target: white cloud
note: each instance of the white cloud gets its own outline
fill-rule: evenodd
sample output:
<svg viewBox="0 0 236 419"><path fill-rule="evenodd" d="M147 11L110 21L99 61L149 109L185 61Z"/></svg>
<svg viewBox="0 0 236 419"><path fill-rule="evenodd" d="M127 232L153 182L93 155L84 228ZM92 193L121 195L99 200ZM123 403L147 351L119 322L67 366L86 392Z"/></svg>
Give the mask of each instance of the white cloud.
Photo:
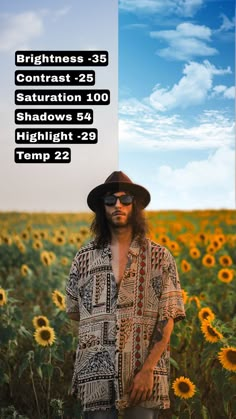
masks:
<svg viewBox="0 0 236 419"><path fill-rule="evenodd" d="M230 20L226 15L222 14L221 13L222 23L219 29L214 32L220 32L234 30L235 26L235 18L233 18Z"/></svg>
<svg viewBox="0 0 236 419"><path fill-rule="evenodd" d="M156 186L155 201L151 203L153 208L180 209L235 208L234 183L234 162L235 158L234 151L227 147L222 147L209 156L207 159L189 162L183 167L175 169L169 166L161 166L158 170L155 179Z"/></svg>
<svg viewBox="0 0 236 419"><path fill-rule="evenodd" d="M119 8L126 11L133 12L148 13L146 14L158 13L156 12L166 15L174 14L182 16L193 16L202 5L204 0L119 0Z"/></svg>
<svg viewBox="0 0 236 419"><path fill-rule="evenodd" d="M201 25L197 25L190 23L185 22L178 25L175 30L170 30L154 31L150 32L150 37L166 41L169 47L158 50L157 53L158 55L166 58L170 58L174 59L187 61L197 56L211 56L216 54L219 52L214 48L210 47L206 44L211 40L211 31L208 27Z"/></svg>
<svg viewBox="0 0 236 419"><path fill-rule="evenodd" d="M71 7L69 6L67 7L65 7L61 9L55 10L54 13L53 20L56 21L60 19L62 17L68 14L71 9Z"/></svg>
<svg viewBox="0 0 236 419"><path fill-rule="evenodd" d="M194 37L206 40L210 40L211 34L211 29L203 25L198 25L187 22L183 22L176 27L176 30L167 30L157 31L151 32L153 38L154 37L169 40L177 38L177 39L180 38L184 37L189 38Z"/></svg>
<svg viewBox="0 0 236 419"><path fill-rule="evenodd" d="M22 13L13 15L1 15L0 20L1 20L0 41L0 51L9 51L17 49L26 48L29 41L34 38L38 37L42 34L43 30L43 24L42 19L39 15L34 12L29 11Z"/></svg>
<svg viewBox="0 0 236 419"><path fill-rule="evenodd" d="M123 27L123 29L145 29L149 26L147 24L139 23L131 23L133 24L128 24Z"/></svg>
<svg viewBox="0 0 236 419"><path fill-rule="evenodd" d="M152 109L134 99L120 102L119 137L121 147L127 150L158 150L162 151L171 150L215 150L223 145L228 146L234 144L234 122L218 111L208 111L203 113L196 123L190 126L177 115L167 116L159 114Z"/></svg>
<svg viewBox="0 0 236 419"><path fill-rule="evenodd" d="M133 98L121 101L119 110L120 118L119 134L121 146L127 150L139 149L144 150L214 150L224 145L231 146L234 142L234 121L230 118L228 118L225 112L214 110L202 111L202 115L183 120L179 115L172 113L170 117L167 111L175 109L179 111L182 107L187 109L191 106L202 104L205 100L214 96L220 95L230 99L233 94L233 90L223 85L213 86L213 81L214 77L231 73L230 68L224 69L220 69L211 64L206 60L202 64L194 62L185 65L183 72L183 76L178 83L168 89L160 88L158 85L150 96L141 100Z"/></svg>
<svg viewBox="0 0 236 419"><path fill-rule="evenodd" d="M224 97L228 99L235 99L235 86L231 86L233 87L227 88L226 89L224 92Z"/></svg>
<svg viewBox="0 0 236 419"><path fill-rule="evenodd" d="M203 5L204 1L205 0L181 0L177 1L174 1L176 8L176 13L182 16L193 16L200 8Z"/></svg>
<svg viewBox="0 0 236 419"><path fill-rule="evenodd" d="M70 7L65 7L57 10L41 9L37 12L31 11L26 11L22 13L16 14L0 14L0 52L14 51L18 49L27 49L32 40L39 37L43 34L44 30L44 19L49 18L50 22L55 22L61 18L65 15L70 11Z"/></svg>
<svg viewBox="0 0 236 419"><path fill-rule="evenodd" d="M212 96L222 96L227 99L235 99L235 86L228 87L224 85L216 85L212 90Z"/></svg>
<svg viewBox="0 0 236 419"><path fill-rule="evenodd" d="M209 63L206 59L203 63L191 62L184 66L183 77L171 89L160 88L158 84L149 98L150 104L159 111L164 111L176 108L187 108L191 106L203 103L211 91L213 82L213 77L219 75L230 74L231 72L230 68L224 69L218 69L213 65Z"/></svg>

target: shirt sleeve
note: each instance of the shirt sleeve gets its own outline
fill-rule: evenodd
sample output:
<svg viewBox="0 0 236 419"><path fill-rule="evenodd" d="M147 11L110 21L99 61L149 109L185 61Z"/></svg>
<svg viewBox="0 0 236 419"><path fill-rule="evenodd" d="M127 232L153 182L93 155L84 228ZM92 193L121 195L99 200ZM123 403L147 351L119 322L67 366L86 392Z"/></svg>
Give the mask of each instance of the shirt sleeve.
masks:
<svg viewBox="0 0 236 419"><path fill-rule="evenodd" d="M78 263L77 256L76 256L73 261L71 267L68 280L66 286L66 312L69 313L79 313L78 295L79 297L78 290L79 278Z"/></svg>
<svg viewBox="0 0 236 419"><path fill-rule="evenodd" d="M181 320L185 318L185 312L180 283L176 264L174 259L170 252L166 248L164 256L162 263L162 287L159 304L159 313L158 320L160 321L165 320L169 318L173 318L175 322Z"/></svg>

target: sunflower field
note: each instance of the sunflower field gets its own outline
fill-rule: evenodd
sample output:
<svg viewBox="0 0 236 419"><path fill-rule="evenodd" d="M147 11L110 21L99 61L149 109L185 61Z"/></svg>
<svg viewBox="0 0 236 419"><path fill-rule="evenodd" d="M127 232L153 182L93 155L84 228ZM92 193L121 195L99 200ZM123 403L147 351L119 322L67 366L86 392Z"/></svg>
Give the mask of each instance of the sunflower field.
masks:
<svg viewBox="0 0 236 419"><path fill-rule="evenodd" d="M91 239L89 227L91 219L89 214L0 213L0 345L0 418L45 419L80 419L80 405L69 393L76 347L78 323L69 320L65 312L65 286L72 260L77 250ZM236 293L236 211L224 210L218 211L209 210L192 212L174 211L147 212L150 238L168 248L174 256L178 266L186 312L186 320L176 323L171 339L171 380L170 387L171 409L160 414L160 418L231 419L236 418L236 335L235 331Z"/></svg>

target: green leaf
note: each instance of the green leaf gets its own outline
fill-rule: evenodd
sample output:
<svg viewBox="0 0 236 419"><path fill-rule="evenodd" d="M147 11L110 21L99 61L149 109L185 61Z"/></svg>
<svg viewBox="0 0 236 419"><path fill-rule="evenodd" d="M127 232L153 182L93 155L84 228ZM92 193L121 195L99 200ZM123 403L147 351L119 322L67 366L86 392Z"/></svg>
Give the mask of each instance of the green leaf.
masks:
<svg viewBox="0 0 236 419"><path fill-rule="evenodd" d="M43 375L48 378L51 378L52 377L54 368L52 364L48 364L44 363L44 365L43 363L41 367L42 369Z"/></svg>
<svg viewBox="0 0 236 419"><path fill-rule="evenodd" d="M179 345L179 337L175 334L174 333L171 337L171 347L173 348L177 348Z"/></svg>
<svg viewBox="0 0 236 419"><path fill-rule="evenodd" d="M180 368L177 362L171 357L170 358L170 364L176 368L178 371Z"/></svg>
<svg viewBox="0 0 236 419"><path fill-rule="evenodd" d="M223 371L222 370L218 368L214 368L212 371L212 374L211 374L214 381L215 386L218 392L221 394L222 390L223 387L225 382L226 382L226 378Z"/></svg>
<svg viewBox="0 0 236 419"><path fill-rule="evenodd" d="M188 414L190 413L186 410L180 413L182 414L180 415L181 419L189 419L192 417Z"/></svg>
<svg viewBox="0 0 236 419"><path fill-rule="evenodd" d="M19 367L18 373L18 377L20 378L24 370L26 370L29 365L29 359L27 355L23 360L23 361Z"/></svg>
<svg viewBox="0 0 236 419"><path fill-rule="evenodd" d="M19 334L24 337L30 337L30 338L32 337L32 333L27 330L24 326L20 326L19 330Z"/></svg>
<svg viewBox="0 0 236 419"><path fill-rule="evenodd" d="M30 350L32 351L28 351L27 354L27 356L29 361L32 360L33 362L34 358L34 351Z"/></svg>
<svg viewBox="0 0 236 419"><path fill-rule="evenodd" d="M10 325L6 327L1 327L0 331L1 339L1 344L5 344L9 342L9 340L11 340L15 338L16 336L16 334L13 328Z"/></svg>
<svg viewBox="0 0 236 419"><path fill-rule="evenodd" d="M43 379L43 374L42 369L40 366L37 368L37 372L40 378Z"/></svg>
<svg viewBox="0 0 236 419"><path fill-rule="evenodd" d="M61 338L63 342L65 350L69 350L72 349L73 340L73 336L71 334L67 335L62 336L62 338Z"/></svg>
<svg viewBox="0 0 236 419"><path fill-rule="evenodd" d="M8 374L4 373L4 377L3 375L4 379L3 382L4 380L4 382L9 384L10 382L10 378Z"/></svg>
<svg viewBox="0 0 236 419"><path fill-rule="evenodd" d="M233 385L229 385L227 382L223 387L222 392L223 398L225 402L229 402L234 396L235 394L235 390Z"/></svg>
<svg viewBox="0 0 236 419"><path fill-rule="evenodd" d="M64 350L63 352L62 348L56 348L58 349L54 352L53 353L53 358L57 359L59 361L64 362Z"/></svg>
<svg viewBox="0 0 236 419"><path fill-rule="evenodd" d="M236 411L236 399L235 398L231 401L230 406L231 404L232 418L235 417L233 415Z"/></svg>
<svg viewBox="0 0 236 419"><path fill-rule="evenodd" d="M0 371L0 384L2 385L4 383L8 383L10 382L10 378L9 375L4 372L4 369L1 368Z"/></svg>

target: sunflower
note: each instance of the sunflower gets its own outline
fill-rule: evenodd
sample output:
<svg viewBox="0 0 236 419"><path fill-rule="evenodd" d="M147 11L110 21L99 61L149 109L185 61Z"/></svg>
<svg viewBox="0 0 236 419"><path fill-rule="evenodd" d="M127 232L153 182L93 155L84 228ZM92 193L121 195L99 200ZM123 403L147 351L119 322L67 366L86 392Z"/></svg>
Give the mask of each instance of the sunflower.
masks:
<svg viewBox="0 0 236 419"><path fill-rule="evenodd" d="M234 347L227 347L225 348L221 348L220 352L218 354L218 358L220 361L223 367L228 370L236 372L236 348Z"/></svg>
<svg viewBox="0 0 236 419"><path fill-rule="evenodd" d="M217 239L221 244L221 245L225 244L226 240L226 238L224 234L217 234Z"/></svg>
<svg viewBox="0 0 236 419"><path fill-rule="evenodd" d="M21 253L25 253L26 251L26 247L25 246L22 242L18 242L17 244L17 248L19 249Z"/></svg>
<svg viewBox="0 0 236 419"><path fill-rule="evenodd" d="M82 227L81 227L79 231L81 235L85 237L89 235L90 233L90 229L88 227L84 226Z"/></svg>
<svg viewBox="0 0 236 419"><path fill-rule="evenodd" d="M206 243L207 239L207 235L205 233L201 232L197 234L197 240L201 242L202 243Z"/></svg>
<svg viewBox="0 0 236 419"><path fill-rule="evenodd" d="M47 239L48 237L48 232L44 230L41 230L39 234L40 234L40 238L43 240Z"/></svg>
<svg viewBox="0 0 236 419"><path fill-rule="evenodd" d="M212 245L214 244L209 244L206 249L207 253L212 255L213 254L217 251L216 250L214 246Z"/></svg>
<svg viewBox="0 0 236 419"><path fill-rule="evenodd" d="M48 327L49 325L49 319L48 321L47 317L43 316L35 316L32 321L35 328L36 329L40 328L44 326L44 327Z"/></svg>
<svg viewBox="0 0 236 419"><path fill-rule="evenodd" d="M52 241L54 245L59 246L64 245L66 242L65 237L61 235L56 235L58 236L53 237Z"/></svg>
<svg viewBox="0 0 236 419"><path fill-rule="evenodd" d="M81 245L81 243L82 243L84 239L82 235L79 233L75 233L77 234L74 234L75 243L79 245Z"/></svg>
<svg viewBox="0 0 236 419"><path fill-rule="evenodd" d="M66 257L62 257L61 259L61 263L63 266L67 266L69 262L68 258Z"/></svg>
<svg viewBox="0 0 236 419"><path fill-rule="evenodd" d="M203 322L205 320L211 321L214 320L215 316L215 315L209 307L204 307L199 311L198 316L201 322Z"/></svg>
<svg viewBox="0 0 236 419"><path fill-rule="evenodd" d="M206 298L206 294L203 292L202 291L199 295L199 299L201 300L205 300Z"/></svg>
<svg viewBox="0 0 236 419"><path fill-rule="evenodd" d="M231 266L233 262L231 257L228 255L223 255L219 257L219 262L221 266L226 267Z"/></svg>
<svg viewBox="0 0 236 419"><path fill-rule="evenodd" d="M198 248L194 247L192 247L189 252L190 256L194 259L198 259L201 255L201 254Z"/></svg>
<svg viewBox="0 0 236 419"><path fill-rule="evenodd" d="M65 236L67 233L67 228L65 227L60 227L59 232L59 234Z"/></svg>
<svg viewBox="0 0 236 419"><path fill-rule="evenodd" d="M212 343L213 343L217 342L223 338L223 335L214 327L213 327L209 321L210 320L205 320L202 322L201 329L201 330L204 335L206 341Z"/></svg>
<svg viewBox="0 0 236 419"><path fill-rule="evenodd" d="M195 248L196 246L196 241L194 240L190 240L188 244L188 247L191 248Z"/></svg>
<svg viewBox="0 0 236 419"><path fill-rule="evenodd" d="M50 266L52 262L51 258L50 257L49 252L45 251L42 251L40 255L41 263L42 261L43 265L48 266Z"/></svg>
<svg viewBox="0 0 236 419"><path fill-rule="evenodd" d="M2 288L0 288L0 306L2 306L6 304L7 302L7 298L5 290Z"/></svg>
<svg viewBox="0 0 236 419"><path fill-rule="evenodd" d="M173 253L176 257L178 255L180 250L179 245L176 241L170 241L169 244L169 248Z"/></svg>
<svg viewBox="0 0 236 419"><path fill-rule="evenodd" d="M15 234L14 234L13 238L14 242L16 245L21 242L21 239L19 235Z"/></svg>
<svg viewBox="0 0 236 419"><path fill-rule="evenodd" d="M74 234L71 234L68 239L68 242L73 245L76 244L76 239Z"/></svg>
<svg viewBox="0 0 236 419"><path fill-rule="evenodd" d="M196 388L194 384L187 378L182 376L178 378L173 382L172 386L175 395L181 398L186 399L193 397L194 394L196 390Z"/></svg>
<svg viewBox="0 0 236 419"><path fill-rule="evenodd" d="M34 231L33 230L32 235L35 240L39 240L40 238L40 232L38 231Z"/></svg>
<svg viewBox="0 0 236 419"><path fill-rule="evenodd" d="M202 260L202 264L207 267L213 267L215 264L215 260L214 256L209 254L205 254L205 255Z"/></svg>
<svg viewBox="0 0 236 419"><path fill-rule="evenodd" d="M163 234L164 235L159 235L158 240L158 241L161 245L168 246L170 241L169 237L168 236Z"/></svg>
<svg viewBox="0 0 236 419"><path fill-rule="evenodd" d="M198 309L199 308L201 307L201 304L199 298L196 296L193 296L189 297L188 301L190 302L194 301Z"/></svg>
<svg viewBox="0 0 236 419"><path fill-rule="evenodd" d="M59 309L64 311L66 306L65 305L65 297L60 291L56 290L52 293L52 299L55 304Z"/></svg>
<svg viewBox="0 0 236 419"><path fill-rule="evenodd" d="M29 240L29 232L26 230L25 230L21 232L21 238L24 240Z"/></svg>
<svg viewBox="0 0 236 419"><path fill-rule="evenodd" d="M48 252L49 257L52 263L55 262L56 258L56 256L54 252L50 251L51 252Z"/></svg>
<svg viewBox="0 0 236 419"><path fill-rule="evenodd" d="M232 269L224 268L219 271L217 277L218 275L218 279L222 282L226 283L230 283L233 279L234 275L234 273Z"/></svg>
<svg viewBox="0 0 236 419"><path fill-rule="evenodd" d="M236 243L236 235L232 234L228 234L227 237L227 241L230 247L234 247Z"/></svg>
<svg viewBox="0 0 236 419"><path fill-rule="evenodd" d="M211 240L210 244L212 244L216 250L218 250L222 247L222 243L216 238L218 237L214 238L215 239Z"/></svg>
<svg viewBox="0 0 236 419"><path fill-rule="evenodd" d="M182 294L183 302L185 305L188 299L188 293L183 289L182 288Z"/></svg>
<svg viewBox="0 0 236 419"><path fill-rule="evenodd" d="M12 242L12 238L10 236L4 235L3 237L2 235L2 239L3 243L4 243L9 246L11 246Z"/></svg>
<svg viewBox="0 0 236 419"><path fill-rule="evenodd" d="M25 264L24 263L21 267L21 274L24 278L26 276L30 273L30 271L29 267Z"/></svg>
<svg viewBox="0 0 236 419"><path fill-rule="evenodd" d="M182 272L189 272L191 270L191 266L184 258L181 262L181 268Z"/></svg>
<svg viewBox="0 0 236 419"><path fill-rule="evenodd" d="M42 244L41 240L37 240L39 239L35 240L34 241L32 245L33 249L38 250L43 248L43 244Z"/></svg>
<svg viewBox="0 0 236 419"><path fill-rule="evenodd" d="M54 329L48 326L43 326L41 327L36 329L35 334L34 332L34 337L36 341L39 345L44 346L52 345L56 339Z"/></svg>

